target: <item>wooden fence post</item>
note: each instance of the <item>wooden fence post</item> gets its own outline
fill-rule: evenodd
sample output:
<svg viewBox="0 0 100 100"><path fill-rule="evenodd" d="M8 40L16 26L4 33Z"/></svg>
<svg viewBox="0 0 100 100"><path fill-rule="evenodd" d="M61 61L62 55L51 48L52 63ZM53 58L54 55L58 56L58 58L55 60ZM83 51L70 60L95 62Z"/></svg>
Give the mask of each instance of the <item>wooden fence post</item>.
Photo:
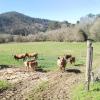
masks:
<svg viewBox="0 0 100 100"><path fill-rule="evenodd" d="M89 40L87 42L87 51L86 64L86 82L85 87L86 91L89 91L90 87L91 75L92 68L92 64L93 52L92 42Z"/></svg>
<svg viewBox="0 0 100 100"><path fill-rule="evenodd" d="M93 73L92 68L93 56L93 47L91 47L91 55L90 68L90 73L91 71L90 76L90 80L93 84L94 82L94 71Z"/></svg>

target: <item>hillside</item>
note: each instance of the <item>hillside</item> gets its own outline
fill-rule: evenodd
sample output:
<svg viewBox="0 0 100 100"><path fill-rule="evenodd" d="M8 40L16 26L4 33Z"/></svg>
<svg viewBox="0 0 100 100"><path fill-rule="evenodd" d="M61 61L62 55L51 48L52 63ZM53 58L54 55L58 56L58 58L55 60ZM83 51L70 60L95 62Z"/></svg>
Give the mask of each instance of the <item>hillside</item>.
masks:
<svg viewBox="0 0 100 100"><path fill-rule="evenodd" d="M17 12L10 12L6 13L0 14L0 31L2 32L16 34L23 34L21 35L28 34L33 33L33 34L39 31L45 31L46 30L48 26L49 20L42 19L36 18L32 18L30 17Z"/></svg>
<svg viewBox="0 0 100 100"><path fill-rule="evenodd" d="M45 19L35 18L30 17L20 13L16 12L9 12L1 14L0 15L0 32L8 33L16 35L20 35L21 33L21 35L34 34L40 32L44 32L49 29L52 29L50 30L55 29L60 28L60 27L62 23L61 23L57 21L53 21Z"/></svg>

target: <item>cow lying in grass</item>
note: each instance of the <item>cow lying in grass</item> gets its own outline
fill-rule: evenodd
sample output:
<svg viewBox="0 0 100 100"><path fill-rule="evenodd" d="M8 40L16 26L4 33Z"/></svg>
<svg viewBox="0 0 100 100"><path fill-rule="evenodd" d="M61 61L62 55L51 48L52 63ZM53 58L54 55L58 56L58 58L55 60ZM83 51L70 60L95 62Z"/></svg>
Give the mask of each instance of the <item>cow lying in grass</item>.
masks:
<svg viewBox="0 0 100 100"><path fill-rule="evenodd" d="M33 57L35 59L39 58L38 57L38 53L34 53L36 52L32 53L26 53L26 55L28 58L32 58Z"/></svg>
<svg viewBox="0 0 100 100"><path fill-rule="evenodd" d="M27 71L35 71L38 65L38 62L35 60L31 60L29 61L25 61L24 64L26 68Z"/></svg>
<svg viewBox="0 0 100 100"><path fill-rule="evenodd" d="M26 54L18 54L14 55L14 57L15 60L23 59L23 62L26 58Z"/></svg>
<svg viewBox="0 0 100 100"><path fill-rule="evenodd" d="M58 57L57 61L57 65L63 73L64 70L65 71L66 64L67 64L65 57Z"/></svg>

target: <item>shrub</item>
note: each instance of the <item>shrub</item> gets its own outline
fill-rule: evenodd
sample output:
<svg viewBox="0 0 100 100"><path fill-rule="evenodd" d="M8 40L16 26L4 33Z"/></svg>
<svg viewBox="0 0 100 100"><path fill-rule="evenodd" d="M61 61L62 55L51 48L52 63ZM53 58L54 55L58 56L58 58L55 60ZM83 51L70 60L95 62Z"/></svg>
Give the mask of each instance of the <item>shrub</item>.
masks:
<svg viewBox="0 0 100 100"><path fill-rule="evenodd" d="M10 87L10 85L7 81L1 80L0 81L0 92L1 92L6 89Z"/></svg>

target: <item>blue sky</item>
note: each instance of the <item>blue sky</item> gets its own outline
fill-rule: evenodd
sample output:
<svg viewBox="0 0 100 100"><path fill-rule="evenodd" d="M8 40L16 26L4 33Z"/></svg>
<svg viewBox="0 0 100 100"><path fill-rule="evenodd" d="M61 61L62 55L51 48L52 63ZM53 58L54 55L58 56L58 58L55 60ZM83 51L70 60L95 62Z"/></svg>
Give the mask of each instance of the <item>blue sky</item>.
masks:
<svg viewBox="0 0 100 100"><path fill-rule="evenodd" d="M100 14L100 0L0 0L0 13L2 13L10 11L15 11L28 15L32 17L44 18L47 19L63 21L66 20L70 22L74 23L82 16L84 16L90 13L96 14Z"/></svg>

